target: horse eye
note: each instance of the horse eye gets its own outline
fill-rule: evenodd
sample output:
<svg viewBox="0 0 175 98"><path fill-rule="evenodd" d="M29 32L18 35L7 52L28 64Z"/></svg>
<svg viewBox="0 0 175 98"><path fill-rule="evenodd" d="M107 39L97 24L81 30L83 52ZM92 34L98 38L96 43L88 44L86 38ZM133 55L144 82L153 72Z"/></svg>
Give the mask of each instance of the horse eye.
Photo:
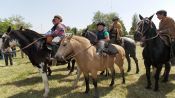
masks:
<svg viewBox="0 0 175 98"><path fill-rule="evenodd" d="M66 46L67 44L68 43L64 43L63 46Z"/></svg>

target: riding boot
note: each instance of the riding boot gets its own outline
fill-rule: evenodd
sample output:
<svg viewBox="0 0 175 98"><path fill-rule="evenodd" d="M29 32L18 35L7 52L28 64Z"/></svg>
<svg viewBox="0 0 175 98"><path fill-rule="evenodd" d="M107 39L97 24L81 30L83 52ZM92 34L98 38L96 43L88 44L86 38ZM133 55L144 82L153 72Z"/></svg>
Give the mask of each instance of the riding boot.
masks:
<svg viewBox="0 0 175 98"><path fill-rule="evenodd" d="M47 48L47 49L52 50L52 45L49 43L46 44Z"/></svg>

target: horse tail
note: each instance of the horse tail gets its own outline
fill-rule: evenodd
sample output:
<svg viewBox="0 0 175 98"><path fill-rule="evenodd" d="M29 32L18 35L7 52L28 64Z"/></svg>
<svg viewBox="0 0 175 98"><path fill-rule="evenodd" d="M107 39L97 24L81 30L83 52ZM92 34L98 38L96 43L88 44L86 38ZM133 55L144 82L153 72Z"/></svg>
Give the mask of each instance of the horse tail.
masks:
<svg viewBox="0 0 175 98"><path fill-rule="evenodd" d="M115 45L116 49L117 47L118 53L116 54L115 63L119 68L121 73L122 79L123 77L123 82L121 83L125 83L124 69L123 64L124 66L125 52L124 48L118 45Z"/></svg>

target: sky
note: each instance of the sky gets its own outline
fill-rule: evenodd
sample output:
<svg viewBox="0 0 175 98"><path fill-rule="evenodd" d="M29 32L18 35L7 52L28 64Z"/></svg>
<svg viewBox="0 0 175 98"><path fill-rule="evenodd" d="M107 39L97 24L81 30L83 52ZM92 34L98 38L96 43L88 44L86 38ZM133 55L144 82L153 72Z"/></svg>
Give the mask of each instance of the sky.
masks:
<svg viewBox="0 0 175 98"><path fill-rule="evenodd" d="M79 28L80 29L86 28L86 26L92 23L93 15L94 17L95 12L100 11L104 13L109 13L114 12L118 14L121 20L123 20L125 26L128 32L131 27L132 20L132 16L136 13L136 14L140 14L144 17L148 17L156 13L156 11L163 9L167 11L169 16L175 19L175 0L0 0L1 1L0 6L0 19L2 19L10 17L15 15L19 15L23 17L25 22L27 22L31 23L33 27L30 29L32 29L40 33L44 33L48 31L53 25L51 21L53 19L54 15L61 15L63 18L63 22L66 26L75 27ZM153 21L156 25L158 28L159 21L155 15L153 19Z"/></svg>

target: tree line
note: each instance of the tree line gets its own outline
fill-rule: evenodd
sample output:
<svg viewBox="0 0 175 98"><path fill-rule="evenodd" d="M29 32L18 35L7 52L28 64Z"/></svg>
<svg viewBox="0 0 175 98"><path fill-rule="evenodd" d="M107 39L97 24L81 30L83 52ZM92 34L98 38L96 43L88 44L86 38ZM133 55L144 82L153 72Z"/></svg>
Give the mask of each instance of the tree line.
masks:
<svg viewBox="0 0 175 98"><path fill-rule="evenodd" d="M32 27L31 23L25 22L23 17L19 15L14 15L16 16L12 16L8 18L2 19L0 19L0 35L2 35L5 31L6 33L7 28L10 26L14 29L18 29L22 26L25 28L31 28Z"/></svg>
<svg viewBox="0 0 175 98"><path fill-rule="evenodd" d="M123 31L124 35L128 35L128 34L132 35L134 34L136 29L137 23L139 21L138 16L137 14L134 14L132 18L132 25L128 33L126 30L126 28L124 24L122 19L120 17L119 14L118 14L114 12L109 13L105 13L98 11L94 14L92 21L92 23L87 26L90 31L95 31L96 29L96 23L100 22L104 22L106 24L106 28L109 29L109 27L112 23L112 18L116 16L120 18L120 21L121 24L123 28ZM7 29L10 25L13 29L17 29L21 27L22 25L25 28L30 28L32 27L31 23L27 22L25 22L23 17L19 15L15 15L17 16L12 16L8 18L2 19L0 19L0 35L1 35L5 32L6 32ZM67 32L72 33L76 35L78 34L78 35L82 33L83 29L78 29L75 27L72 28L68 26L67 31ZM86 29L86 28L87 27L83 28Z"/></svg>

